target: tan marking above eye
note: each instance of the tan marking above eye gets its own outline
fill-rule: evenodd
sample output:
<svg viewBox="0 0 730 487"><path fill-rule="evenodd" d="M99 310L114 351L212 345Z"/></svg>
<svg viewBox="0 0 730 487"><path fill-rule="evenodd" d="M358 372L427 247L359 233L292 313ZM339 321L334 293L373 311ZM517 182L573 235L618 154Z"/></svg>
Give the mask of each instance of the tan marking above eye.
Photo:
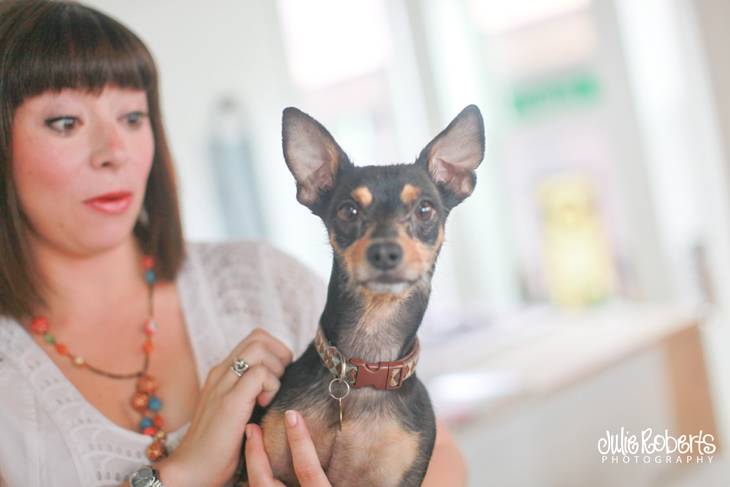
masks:
<svg viewBox="0 0 730 487"><path fill-rule="evenodd" d="M372 203L373 196L369 189L365 186L360 186L353 190L351 194L353 198L361 207L366 208Z"/></svg>
<svg viewBox="0 0 730 487"><path fill-rule="evenodd" d="M404 205L409 205L415 201L419 197L421 193L421 189L413 185L406 183L403 188L400 194L400 198Z"/></svg>

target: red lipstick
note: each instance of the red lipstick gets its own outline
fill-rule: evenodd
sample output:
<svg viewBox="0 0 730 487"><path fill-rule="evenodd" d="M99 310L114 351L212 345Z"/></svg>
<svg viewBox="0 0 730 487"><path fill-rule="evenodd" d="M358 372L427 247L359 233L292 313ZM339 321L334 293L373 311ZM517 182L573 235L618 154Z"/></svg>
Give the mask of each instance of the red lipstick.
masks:
<svg viewBox="0 0 730 487"><path fill-rule="evenodd" d="M128 191L116 191L89 198L83 202L96 210L106 214L111 214L115 215L123 213L127 210L130 205L132 194Z"/></svg>

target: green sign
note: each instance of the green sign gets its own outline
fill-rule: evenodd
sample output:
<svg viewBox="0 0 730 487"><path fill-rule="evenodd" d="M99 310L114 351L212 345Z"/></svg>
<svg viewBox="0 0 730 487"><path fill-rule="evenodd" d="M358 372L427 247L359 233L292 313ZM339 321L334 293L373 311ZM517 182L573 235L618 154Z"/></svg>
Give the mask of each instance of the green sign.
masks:
<svg viewBox="0 0 730 487"><path fill-rule="evenodd" d="M530 86L521 87L514 90L512 101L513 106L518 115L526 118L538 113L550 112L578 105L594 104L600 98L600 84L598 79L595 75L588 73L573 76L569 78L557 79Z"/></svg>

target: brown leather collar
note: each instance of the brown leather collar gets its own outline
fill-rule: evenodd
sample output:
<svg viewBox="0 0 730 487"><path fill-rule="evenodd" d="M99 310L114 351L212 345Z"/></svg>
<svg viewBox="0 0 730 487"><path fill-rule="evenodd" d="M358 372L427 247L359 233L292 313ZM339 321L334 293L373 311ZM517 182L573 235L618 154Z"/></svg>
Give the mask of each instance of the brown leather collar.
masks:
<svg viewBox="0 0 730 487"><path fill-rule="evenodd" d="M337 377L341 377L353 388L372 387L381 390L390 390L399 388L407 378L413 375L419 356L420 347L417 337L410 352L404 357L395 361L371 363L358 358L351 358L347 360L337 348L329 343L325 336L321 326L319 326L314 340L315 347L324 365Z"/></svg>

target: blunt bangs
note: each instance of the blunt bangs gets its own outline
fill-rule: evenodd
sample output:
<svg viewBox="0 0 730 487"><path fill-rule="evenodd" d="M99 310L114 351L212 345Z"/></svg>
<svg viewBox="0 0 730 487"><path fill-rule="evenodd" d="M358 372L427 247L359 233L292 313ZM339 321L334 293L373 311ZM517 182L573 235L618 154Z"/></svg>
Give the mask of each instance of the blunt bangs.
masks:
<svg viewBox="0 0 730 487"><path fill-rule="evenodd" d="M103 13L72 1L44 0L0 0L0 316L11 316L19 322L29 319L35 308L45 304L49 287L32 254L28 234L30 226L19 199L13 176L12 128L15 111L28 98L48 92L76 89L98 94L107 86L145 90L147 97L150 122L155 141L155 151L147 184L143 206L148 216L146 224L139 217L132 231L141 248L155 259L157 276L164 280L173 281L185 258L185 245L179 209L174 167L163 125L159 104L158 75L153 58L141 40L126 27Z"/></svg>
<svg viewBox="0 0 730 487"><path fill-rule="evenodd" d="M119 23L107 16L95 14L77 4L49 2L38 4L31 14L17 20L14 46L7 46L6 56L7 77L1 91L4 96L10 97L11 106L16 108L27 98L49 91L60 91L66 87L98 93L107 85L144 90L149 93L157 87L157 75L153 59L141 40Z"/></svg>

